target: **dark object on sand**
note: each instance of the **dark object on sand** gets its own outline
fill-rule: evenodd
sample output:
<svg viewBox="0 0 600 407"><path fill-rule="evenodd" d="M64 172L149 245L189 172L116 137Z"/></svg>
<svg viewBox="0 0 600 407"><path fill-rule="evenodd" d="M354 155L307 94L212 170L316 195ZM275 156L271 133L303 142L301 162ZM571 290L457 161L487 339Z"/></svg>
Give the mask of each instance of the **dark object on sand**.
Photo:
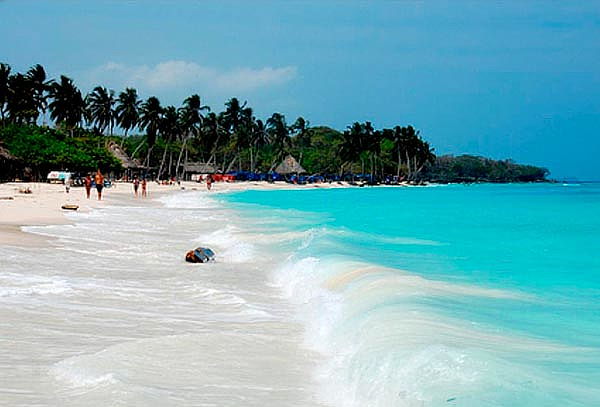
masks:
<svg viewBox="0 0 600 407"><path fill-rule="evenodd" d="M211 249L199 247L186 253L186 261L192 263L204 263L214 261L215 254Z"/></svg>
<svg viewBox="0 0 600 407"><path fill-rule="evenodd" d="M61 207L64 210L78 210L79 206L78 205L70 204L66 204Z"/></svg>

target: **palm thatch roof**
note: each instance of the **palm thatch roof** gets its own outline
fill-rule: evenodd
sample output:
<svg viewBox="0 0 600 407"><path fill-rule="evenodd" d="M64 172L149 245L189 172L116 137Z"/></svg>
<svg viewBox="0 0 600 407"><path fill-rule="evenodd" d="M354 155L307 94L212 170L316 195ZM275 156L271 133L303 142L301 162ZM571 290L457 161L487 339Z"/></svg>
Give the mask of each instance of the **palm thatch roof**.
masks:
<svg viewBox="0 0 600 407"><path fill-rule="evenodd" d="M108 147L109 151L120 161L123 168L128 169L134 169L143 167L141 163L136 159L131 159L119 145L115 142L109 142Z"/></svg>
<svg viewBox="0 0 600 407"><path fill-rule="evenodd" d="M0 160L5 161L18 161L18 159L9 152L4 146L0 144Z"/></svg>
<svg viewBox="0 0 600 407"><path fill-rule="evenodd" d="M216 170L215 167L210 164L206 163L195 162L191 162L184 165L184 170L186 173L207 174L211 173L215 173Z"/></svg>
<svg viewBox="0 0 600 407"><path fill-rule="evenodd" d="M276 167L275 172L285 175L288 174L298 174L306 172L302 166L297 162L295 158L288 154L280 164Z"/></svg>

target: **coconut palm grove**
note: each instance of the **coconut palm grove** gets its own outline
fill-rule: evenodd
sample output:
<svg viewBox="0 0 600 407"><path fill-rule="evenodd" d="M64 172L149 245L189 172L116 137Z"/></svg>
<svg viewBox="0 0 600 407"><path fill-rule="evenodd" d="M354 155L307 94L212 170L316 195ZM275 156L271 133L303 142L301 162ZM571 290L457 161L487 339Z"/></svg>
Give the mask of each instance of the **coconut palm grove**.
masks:
<svg viewBox="0 0 600 407"><path fill-rule="evenodd" d="M371 122L353 123L342 131L323 126L313 126L303 116L292 120L277 112L266 118L257 118L249 105L232 96L219 111L202 104L202 98L197 94L190 95L178 106L163 105L158 97L152 96L143 101L133 87L117 91L99 85L85 95L71 79L63 75L56 79L49 78L42 64L33 66L26 72L13 72L9 64L3 62L0 66L0 152L0 179L21 178L40 179L50 170L63 169L71 171L86 172L98 169L119 174L123 165L108 148L109 143L116 143L137 163L144 176L156 179L185 178L187 164L199 163L215 172L237 174L239 179L258 179L258 174L271 174L284 157L292 155L308 174L318 174L328 180L353 180L356 176L371 183L422 182L530 182L546 180L547 169L526 165L520 165L508 160L497 161L475 156L436 156L434 149L412 125L399 124L391 128L377 129Z"/></svg>

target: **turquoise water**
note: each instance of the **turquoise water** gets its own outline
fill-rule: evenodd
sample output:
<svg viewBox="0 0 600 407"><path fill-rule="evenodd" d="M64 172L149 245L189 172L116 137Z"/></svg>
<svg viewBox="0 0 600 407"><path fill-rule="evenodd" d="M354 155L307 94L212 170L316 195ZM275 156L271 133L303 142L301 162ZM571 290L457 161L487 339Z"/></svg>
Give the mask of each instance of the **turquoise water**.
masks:
<svg viewBox="0 0 600 407"><path fill-rule="evenodd" d="M290 300L298 303L298 316L307 325L307 343L326 355L319 375L324 385L324 396L336 405L465 406L587 406L600 405L600 221L600 184L540 184L532 185L459 185L419 188L371 188L270 191L249 191L221 196L226 203L267 230L296 232L298 239L273 240L270 249L290 256L273 277L286 288Z"/></svg>

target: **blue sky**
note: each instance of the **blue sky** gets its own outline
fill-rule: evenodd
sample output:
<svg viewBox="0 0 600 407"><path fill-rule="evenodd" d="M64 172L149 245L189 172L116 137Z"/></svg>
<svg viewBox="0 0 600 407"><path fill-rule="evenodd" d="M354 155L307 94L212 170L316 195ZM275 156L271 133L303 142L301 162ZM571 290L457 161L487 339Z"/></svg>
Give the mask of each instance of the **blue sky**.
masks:
<svg viewBox="0 0 600 407"><path fill-rule="evenodd" d="M186 96L196 92L216 111L232 96L248 101L260 118L277 111L284 113L290 122L301 114L313 125L327 125L341 130L355 121L371 120L378 128L400 124L414 124L440 153L470 153L546 166L556 178L600 179L600 1L358 1L82 1L0 0L0 59L19 71L41 62L52 76L67 74L86 92L98 83L119 90L126 86L135 86L144 97L157 95L163 103L179 105Z"/></svg>

